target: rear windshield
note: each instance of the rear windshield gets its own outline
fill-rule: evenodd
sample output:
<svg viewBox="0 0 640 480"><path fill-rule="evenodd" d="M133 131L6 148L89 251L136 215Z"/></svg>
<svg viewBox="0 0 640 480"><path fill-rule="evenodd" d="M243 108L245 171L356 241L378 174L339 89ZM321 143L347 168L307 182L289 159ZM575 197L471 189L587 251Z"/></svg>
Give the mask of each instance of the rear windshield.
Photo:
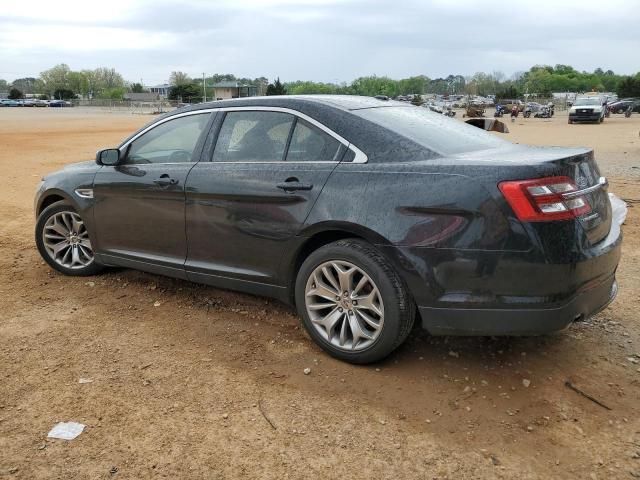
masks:
<svg viewBox="0 0 640 480"><path fill-rule="evenodd" d="M445 156L474 151L501 147L509 143L486 132L482 129L468 125L458 120L455 120L421 107L411 106L395 106L364 109L352 111L352 113L405 137L438 154Z"/></svg>

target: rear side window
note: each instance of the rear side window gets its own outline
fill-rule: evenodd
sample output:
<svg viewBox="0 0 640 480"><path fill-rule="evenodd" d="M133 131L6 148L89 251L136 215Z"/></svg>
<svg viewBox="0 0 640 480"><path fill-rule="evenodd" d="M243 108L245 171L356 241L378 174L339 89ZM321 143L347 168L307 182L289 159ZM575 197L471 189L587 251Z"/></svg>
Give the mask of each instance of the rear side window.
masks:
<svg viewBox="0 0 640 480"><path fill-rule="evenodd" d="M485 149L497 148L510 143L495 136L481 129L447 117L424 108L412 106L393 106L356 110L352 113L405 137L438 154L444 156Z"/></svg>
<svg viewBox="0 0 640 480"><path fill-rule="evenodd" d="M242 111L240 112L228 112L225 116L221 129L219 133L213 156L213 161L224 162L265 162L282 161L291 129L293 124L294 117L288 113L261 111Z"/></svg>
<svg viewBox="0 0 640 480"><path fill-rule="evenodd" d="M341 143L334 138L312 125L302 119L298 119L294 130L292 136L286 159L288 161L303 162L307 161L311 162L324 161L338 161L341 151L340 147Z"/></svg>

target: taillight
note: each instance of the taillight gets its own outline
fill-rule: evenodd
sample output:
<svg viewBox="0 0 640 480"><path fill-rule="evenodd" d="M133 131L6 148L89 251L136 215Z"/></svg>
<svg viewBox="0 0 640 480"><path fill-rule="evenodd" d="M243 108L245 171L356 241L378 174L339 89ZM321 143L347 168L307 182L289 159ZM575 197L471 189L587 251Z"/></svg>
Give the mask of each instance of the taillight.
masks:
<svg viewBox="0 0 640 480"><path fill-rule="evenodd" d="M519 220L529 222L563 220L572 219L590 212L591 208L586 198L578 193L577 195L572 192L578 192L577 187L571 178L563 176L529 180L500 182L499 188Z"/></svg>

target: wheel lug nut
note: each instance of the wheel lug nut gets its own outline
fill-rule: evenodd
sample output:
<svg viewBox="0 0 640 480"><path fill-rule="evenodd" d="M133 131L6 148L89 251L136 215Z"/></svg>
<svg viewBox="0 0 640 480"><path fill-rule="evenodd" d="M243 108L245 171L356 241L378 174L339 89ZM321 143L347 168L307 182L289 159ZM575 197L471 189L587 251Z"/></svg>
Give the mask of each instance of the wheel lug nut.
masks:
<svg viewBox="0 0 640 480"><path fill-rule="evenodd" d="M353 300L352 303L353 305L357 305L357 300Z"/></svg>
<svg viewBox="0 0 640 480"><path fill-rule="evenodd" d="M339 312L343 312L343 308L339 308Z"/></svg>

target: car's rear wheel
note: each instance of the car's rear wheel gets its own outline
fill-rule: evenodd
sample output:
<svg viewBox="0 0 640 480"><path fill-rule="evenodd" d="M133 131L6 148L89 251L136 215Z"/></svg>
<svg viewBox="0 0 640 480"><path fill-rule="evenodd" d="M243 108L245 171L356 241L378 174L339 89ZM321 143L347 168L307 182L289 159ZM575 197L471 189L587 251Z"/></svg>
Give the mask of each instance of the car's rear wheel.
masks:
<svg viewBox="0 0 640 480"><path fill-rule="evenodd" d="M94 275L104 268L96 262L88 231L83 219L73 207L65 202L56 202L45 209L38 217L35 234L37 247L44 260L53 268L66 275L83 276Z"/></svg>
<svg viewBox="0 0 640 480"><path fill-rule="evenodd" d="M303 263L298 273L295 290L296 304L306 330L318 345L334 357L353 363L362 364L378 361L387 356L403 342L413 326L415 315L415 305L401 279L386 259L372 245L357 239L345 239L326 245L312 253Z"/></svg>

